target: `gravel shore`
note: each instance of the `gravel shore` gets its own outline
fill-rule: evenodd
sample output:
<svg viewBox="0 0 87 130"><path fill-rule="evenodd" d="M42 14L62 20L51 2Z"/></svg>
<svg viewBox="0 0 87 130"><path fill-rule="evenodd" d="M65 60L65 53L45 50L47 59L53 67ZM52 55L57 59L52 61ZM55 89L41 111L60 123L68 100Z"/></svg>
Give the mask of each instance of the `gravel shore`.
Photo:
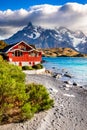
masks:
<svg viewBox="0 0 87 130"><path fill-rule="evenodd" d="M35 75L31 74L33 75L27 75L26 78L26 83L31 83L31 82L43 84L47 89L49 91L50 95L54 100L54 105L50 110L36 114L35 115L31 120L24 123L13 124L13 123L11 124L0 126L0 130L86 130L87 128L87 90L86 90L81 87L72 85L73 84L67 84L62 82L57 79L50 76L37 74Z"/></svg>

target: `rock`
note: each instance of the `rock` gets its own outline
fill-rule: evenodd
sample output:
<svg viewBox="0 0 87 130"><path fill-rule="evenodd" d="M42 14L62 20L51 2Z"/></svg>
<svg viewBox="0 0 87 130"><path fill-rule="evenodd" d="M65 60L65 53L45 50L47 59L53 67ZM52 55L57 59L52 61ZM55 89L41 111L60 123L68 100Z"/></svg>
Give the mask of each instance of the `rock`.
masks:
<svg viewBox="0 0 87 130"><path fill-rule="evenodd" d="M49 91L53 91L53 89L51 88L49 88Z"/></svg>
<svg viewBox="0 0 87 130"><path fill-rule="evenodd" d="M61 78L62 76L62 74L58 74L57 73L56 78Z"/></svg>
<svg viewBox="0 0 87 130"><path fill-rule="evenodd" d="M66 87L68 88L72 87L68 84L66 84Z"/></svg>
<svg viewBox="0 0 87 130"><path fill-rule="evenodd" d="M65 88L66 86L64 83L63 87Z"/></svg>
<svg viewBox="0 0 87 130"><path fill-rule="evenodd" d="M52 72L49 70L45 70L46 75L47 74L52 75Z"/></svg>
<svg viewBox="0 0 87 130"><path fill-rule="evenodd" d="M63 87L66 88L72 88L72 85L68 84L63 84Z"/></svg>
<svg viewBox="0 0 87 130"><path fill-rule="evenodd" d="M81 88L83 88L83 86L78 86Z"/></svg>
<svg viewBox="0 0 87 130"><path fill-rule="evenodd" d="M72 78L72 76L70 74L66 73L64 75L65 77Z"/></svg>
<svg viewBox="0 0 87 130"><path fill-rule="evenodd" d="M74 84L72 85L77 86L77 83L75 82L72 83Z"/></svg>
<svg viewBox="0 0 87 130"><path fill-rule="evenodd" d="M64 81L65 84L69 84L69 81Z"/></svg>
<svg viewBox="0 0 87 130"><path fill-rule="evenodd" d="M54 73L53 76L55 78L61 78L62 76L62 74L60 73Z"/></svg>
<svg viewBox="0 0 87 130"><path fill-rule="evenodd" d="M52 69L55 69L55 67L52 67Z"/></svg>
<svg viewBox="0 0 87 130"><path fill-rule="evenodd" d="M72 82L70 81L64 81L65 84L69 84L72 85Z"/></svg>

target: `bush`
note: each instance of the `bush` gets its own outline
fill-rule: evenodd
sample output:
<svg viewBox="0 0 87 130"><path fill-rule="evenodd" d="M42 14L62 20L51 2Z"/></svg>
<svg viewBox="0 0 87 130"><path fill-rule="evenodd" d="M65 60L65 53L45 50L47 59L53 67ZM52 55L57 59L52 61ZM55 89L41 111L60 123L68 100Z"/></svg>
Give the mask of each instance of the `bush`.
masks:
<svg viewBox="0 0 87 130"><path fill-rule="evenodd" d="M22 66L22 70L31 70L38 69L42 69L43 67L43 65L41 64L37 64L33 66Z"/></svg>
<svg viewBox="0 0 87 130"><path fill-rule="evenodd" d="M22 70L33 70L32 66L22 66Z"/></svg>
<svg viewBox="0 0 87 130"><path fill-rule="evenodd" d="M54 104L52 99L50 99L50 97L46 89L43 85L37 84L27 84L26 87L26 93L27 93L29 97L26 103L23 105L21 115L22 113L22 120L25 120L31 118L34 114L35 113L39 112L40 111L46 110L52 107L53 105Z"/></svg>
<svg viewBox="0 0 87 130"><path fill-rule="evenodd" d="M54 100L50 99L50 97L46 89L43 85L37 84L39 85L35 84L28 84L30 85L26 85L26 89L28 94L29 94L29 102L31 103L32 109L33 107L35 112L36 112L48 109L53 105L53 101Z"/></svg>
<svg viewBox="0 0 87 130"><path fill-rule="evenodd" d="M0 62L0 124L8 123L13 122L18 122L26 120L31 118L34 114L35 113L44 110L49 109L53 104L53 100L51 99L50 98L48 93L45 87L41 85L32 84L26 85L25 84L25 74L22 72L20 67L13 65L12 65L1 59Z"/></svg>
<svg viewBox="0 0 87 130"><path fill-rule="evenodd" d="M37 64L32 67L35 69L42 69L43 67L43 65L41 64Z"/></svg>
<svg viewBox="0 0 87 130"><path fill-rule="evenodd" d="M0 56L0 60L3 60L3 58L1 54Z"/></svg>
<svg viewBox="0 0 87 130"><path fill-rule="evenodd" d="M19 67L9 64L6 61L0 60L0 121L3 122L4 122L4 118L7 121L9 121L9 117L14 115L15 114L13 113L18 114L18 111L21 111L20 106L21 106L25 103L23 102L26 102L28 98L28 96L25 91L26 91L25 84L25 75L21 70ZM17 113L14 112L17 111Z"/></svg>
<svg viewBox="0 0 87 130"><path fill-rule="evenodd" d="M6 47L8 45L4 42L6 41L0 40L0 49L2 49Z"/></svg>

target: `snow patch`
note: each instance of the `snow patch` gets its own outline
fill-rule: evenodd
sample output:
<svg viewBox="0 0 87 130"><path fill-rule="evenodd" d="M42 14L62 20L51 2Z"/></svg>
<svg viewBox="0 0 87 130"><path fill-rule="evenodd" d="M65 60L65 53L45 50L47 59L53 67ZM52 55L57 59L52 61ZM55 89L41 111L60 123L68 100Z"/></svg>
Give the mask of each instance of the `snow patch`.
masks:
<svg viewBox="0 0 87 130"><path fill-rule="evenodd" d="M73 46L76 47L78 44L86 42L85 39L86 38L77 38L72 35L69 33L68 33L70 38L71 38L73 42Z"/></svg>
<svg viewBox="0 0 87 130"><path fill-rule="evenodd" d="M25 36L27 36L29 38L33 39L37 39L40 35L40 33L36 32L33 33L29 35L26 34Z"/></svg>
<svg viewBox="0 0 87 130"><path fill-rule="evenodd" d="M33 38L33 34L29 35L26 36L29 38Z"/></svg>
<svg viewBox="0 0 87 130"><path fill-rule="evenodd" d="M24 33L24 37L25 36L28 34Z"/></svg>
<svg viewBox="0 0 87 130"><path fill-rule="evenodd" d="M38 39L36 38L40 37L40 33L38 32L34 32L35 36L35 37L32 38L34 39Z"/></svg>

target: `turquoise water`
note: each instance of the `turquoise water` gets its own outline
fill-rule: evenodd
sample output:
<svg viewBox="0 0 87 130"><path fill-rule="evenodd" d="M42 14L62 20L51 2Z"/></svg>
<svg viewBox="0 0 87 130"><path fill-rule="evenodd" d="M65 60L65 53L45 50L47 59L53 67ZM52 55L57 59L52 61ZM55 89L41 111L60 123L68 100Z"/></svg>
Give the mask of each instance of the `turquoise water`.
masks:
<svg viewBox="0 0 87 130"><path fill-rule="evenodd" d="M65 70L65 72L69 72L72 76L74 78L70 79L72 80L79 83L79 84L86 85L87 85L87 58L68 57L59 57L53 58L47 57L43 57L43 60L47 61L44 63L43 64L46 68L56 72L63 73Z"/></svg>

